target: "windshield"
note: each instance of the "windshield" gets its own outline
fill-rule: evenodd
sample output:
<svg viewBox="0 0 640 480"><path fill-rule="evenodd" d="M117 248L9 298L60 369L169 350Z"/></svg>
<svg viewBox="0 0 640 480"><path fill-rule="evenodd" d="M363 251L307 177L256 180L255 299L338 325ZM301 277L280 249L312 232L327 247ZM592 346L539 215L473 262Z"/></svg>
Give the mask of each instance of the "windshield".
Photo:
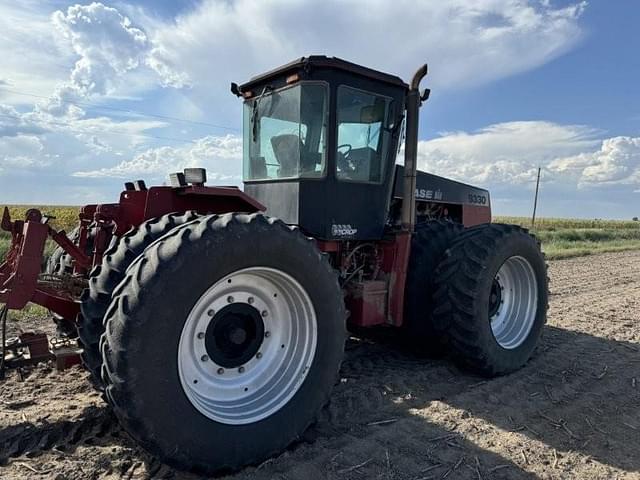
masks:
<svg viewBox="0 0 640 480"><path fill-rule="evenodd" d="M388 114L390 98L382 96L341 85L338 90L337 105L338 138L337 143L337 178L343 180L371 183L380 183L384 177L384 169L388 155L387 151L390 143L390 131L388 127Z"/></svg>
<svg viewBox="0 0 640 480"><path fill-rule="evenodd" d="M326 107L327 99L326 88L323 84L311 83L303 83L295 86L277 91L268 91L244 103L244 179L250 181L289 178L310 178L324 176L326 161Z"/></svg>

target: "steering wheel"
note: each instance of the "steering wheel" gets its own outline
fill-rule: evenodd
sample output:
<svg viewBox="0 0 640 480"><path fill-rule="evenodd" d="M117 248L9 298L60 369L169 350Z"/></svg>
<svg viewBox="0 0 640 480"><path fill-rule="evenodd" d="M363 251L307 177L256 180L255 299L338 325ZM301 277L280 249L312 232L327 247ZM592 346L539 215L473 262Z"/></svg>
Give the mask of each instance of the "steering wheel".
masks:
<svg viewBox="0 0 640 480"><path fill-rule="evenodd" d="M340 149L347 148L347 151L343 153L344 152L339 152L340 153L345 157L348 157L352 150L352 145L350 144L342 144L337 147L338 152L340 150Z"/></svg>
<svg viewBox="0 0 640 480"><path fill-rule="evenodd" d="M339 169L342 173L349 173L354 171L354 169L349 162L348 157L352 150L352 144L343 144L338 146L336 150L338 154L337 159L337 165ZM340 151L342 149L348 149L344 152Z"/></svg>

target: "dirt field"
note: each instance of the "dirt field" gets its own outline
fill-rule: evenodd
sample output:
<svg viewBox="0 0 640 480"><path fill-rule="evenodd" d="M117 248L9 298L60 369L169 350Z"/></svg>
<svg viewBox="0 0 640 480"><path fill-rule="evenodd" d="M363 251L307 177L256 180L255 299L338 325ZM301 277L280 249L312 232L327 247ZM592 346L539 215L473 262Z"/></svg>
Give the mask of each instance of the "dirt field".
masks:
<svg viewBox="0 0 640 480"><path fill-rule="evenodd" d="M461 372L447 360L418 359L401 352L393 343L350 339L339 383L318 424L311 428L300 443L278 457L225 478L234 479L451 479L578 478L583 479L640 478L640 251L559 260L550 264L551 292L549 323L533 359L524 369L512 375L488 381ZM45 364L19 378L14 371L0 387L0 479L46 478L62 479L121 478L197 478L166 468L140 451L118 427L110 413L78 368L59 373ZM31 329L36 321L25 322Z"/></svg>

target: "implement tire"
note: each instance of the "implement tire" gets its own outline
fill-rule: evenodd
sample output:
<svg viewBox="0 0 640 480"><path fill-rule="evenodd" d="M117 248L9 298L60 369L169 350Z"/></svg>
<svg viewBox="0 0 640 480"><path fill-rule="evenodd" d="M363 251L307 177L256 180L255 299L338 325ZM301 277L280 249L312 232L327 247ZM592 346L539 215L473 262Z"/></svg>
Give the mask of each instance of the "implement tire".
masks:
<svg viewBox="0 0 640 480"><path fill-rule="evenodd" d="M124 280L118 285L106 315L106 331L101 341L105 394L123 428L150 453L173 467L209 474L235 470L261 462L278 453L300 437L329 398L343 356L346 314L337 276L324 255L297 229L259 214L206 215L171 231L145 250L127 270Z"/></svg>
<svg viewBox="0 0 640 480"><path fill-rule="evenodd" d="M446 326L453 357L461 366L488 377L509 373L521 367L530 357L537 343L546 319L548 296L548 281L545 261L538 240L524 229L514 225L486 224L465 231L458 240L446 253L446 257L438 267L436 274L437 290L435 294L436 306L433 316L438 325Z"/></svg>
<svg viewBox="0 0 640 480"><path fill-rule="evenodd" d="M422 224L418 224L412 238L411 253L408 269L405 292L405 303L403 331L405 339L418 354L441 355L445 349L446 335L434 325L432 316L433 310L434 277L437 266L444 257L445 252L453 243L464 228L461 224L440 220L434 220Z"/></svg>
<svg viewBox="0 0 640 480"><path fill-rule="evenodd" d="M89 280L89 288L85 289L82 296L81 313L77 319L78 334L83 351L81 355L83 364L90 373L90 380L96 389L103 390L104 386L101 377L102 358L99 346L100 338L104 331L104 316L111 301L112 294L115 288L122 280L129 265L153 242L176 227L193 220L197 217L196 213L190 211L183 213L172 213L146 221L119 238L116 244L104 253L102 264L92 270Z"/></svg>

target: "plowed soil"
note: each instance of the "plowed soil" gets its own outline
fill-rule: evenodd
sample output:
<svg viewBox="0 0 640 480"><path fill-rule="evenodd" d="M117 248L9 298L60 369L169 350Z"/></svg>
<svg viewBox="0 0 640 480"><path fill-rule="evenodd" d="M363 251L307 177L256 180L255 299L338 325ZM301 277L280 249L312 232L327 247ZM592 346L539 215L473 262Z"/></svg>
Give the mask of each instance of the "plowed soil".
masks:
<svg viewBox="0 0 640 480"><path fill-rule="evenodd" d="M489 381L458 370L449 359L424 359L405 353L395 341L350 338L340 380L318 423L307 432L302 440L278 457L224 478L233 479L399 479L640 478L640 252L636 251L550 262L551 296L548 325L532 360L518 373ZM79 367L59 373L50 365L40 365L21 374L13 370L0 386L0 479L49 478L57 479L138 478L192 479L197 477L167 468L145 454L124 434ZM43 318L11 323L10 332L22 328L50 328Z"/></svg>

